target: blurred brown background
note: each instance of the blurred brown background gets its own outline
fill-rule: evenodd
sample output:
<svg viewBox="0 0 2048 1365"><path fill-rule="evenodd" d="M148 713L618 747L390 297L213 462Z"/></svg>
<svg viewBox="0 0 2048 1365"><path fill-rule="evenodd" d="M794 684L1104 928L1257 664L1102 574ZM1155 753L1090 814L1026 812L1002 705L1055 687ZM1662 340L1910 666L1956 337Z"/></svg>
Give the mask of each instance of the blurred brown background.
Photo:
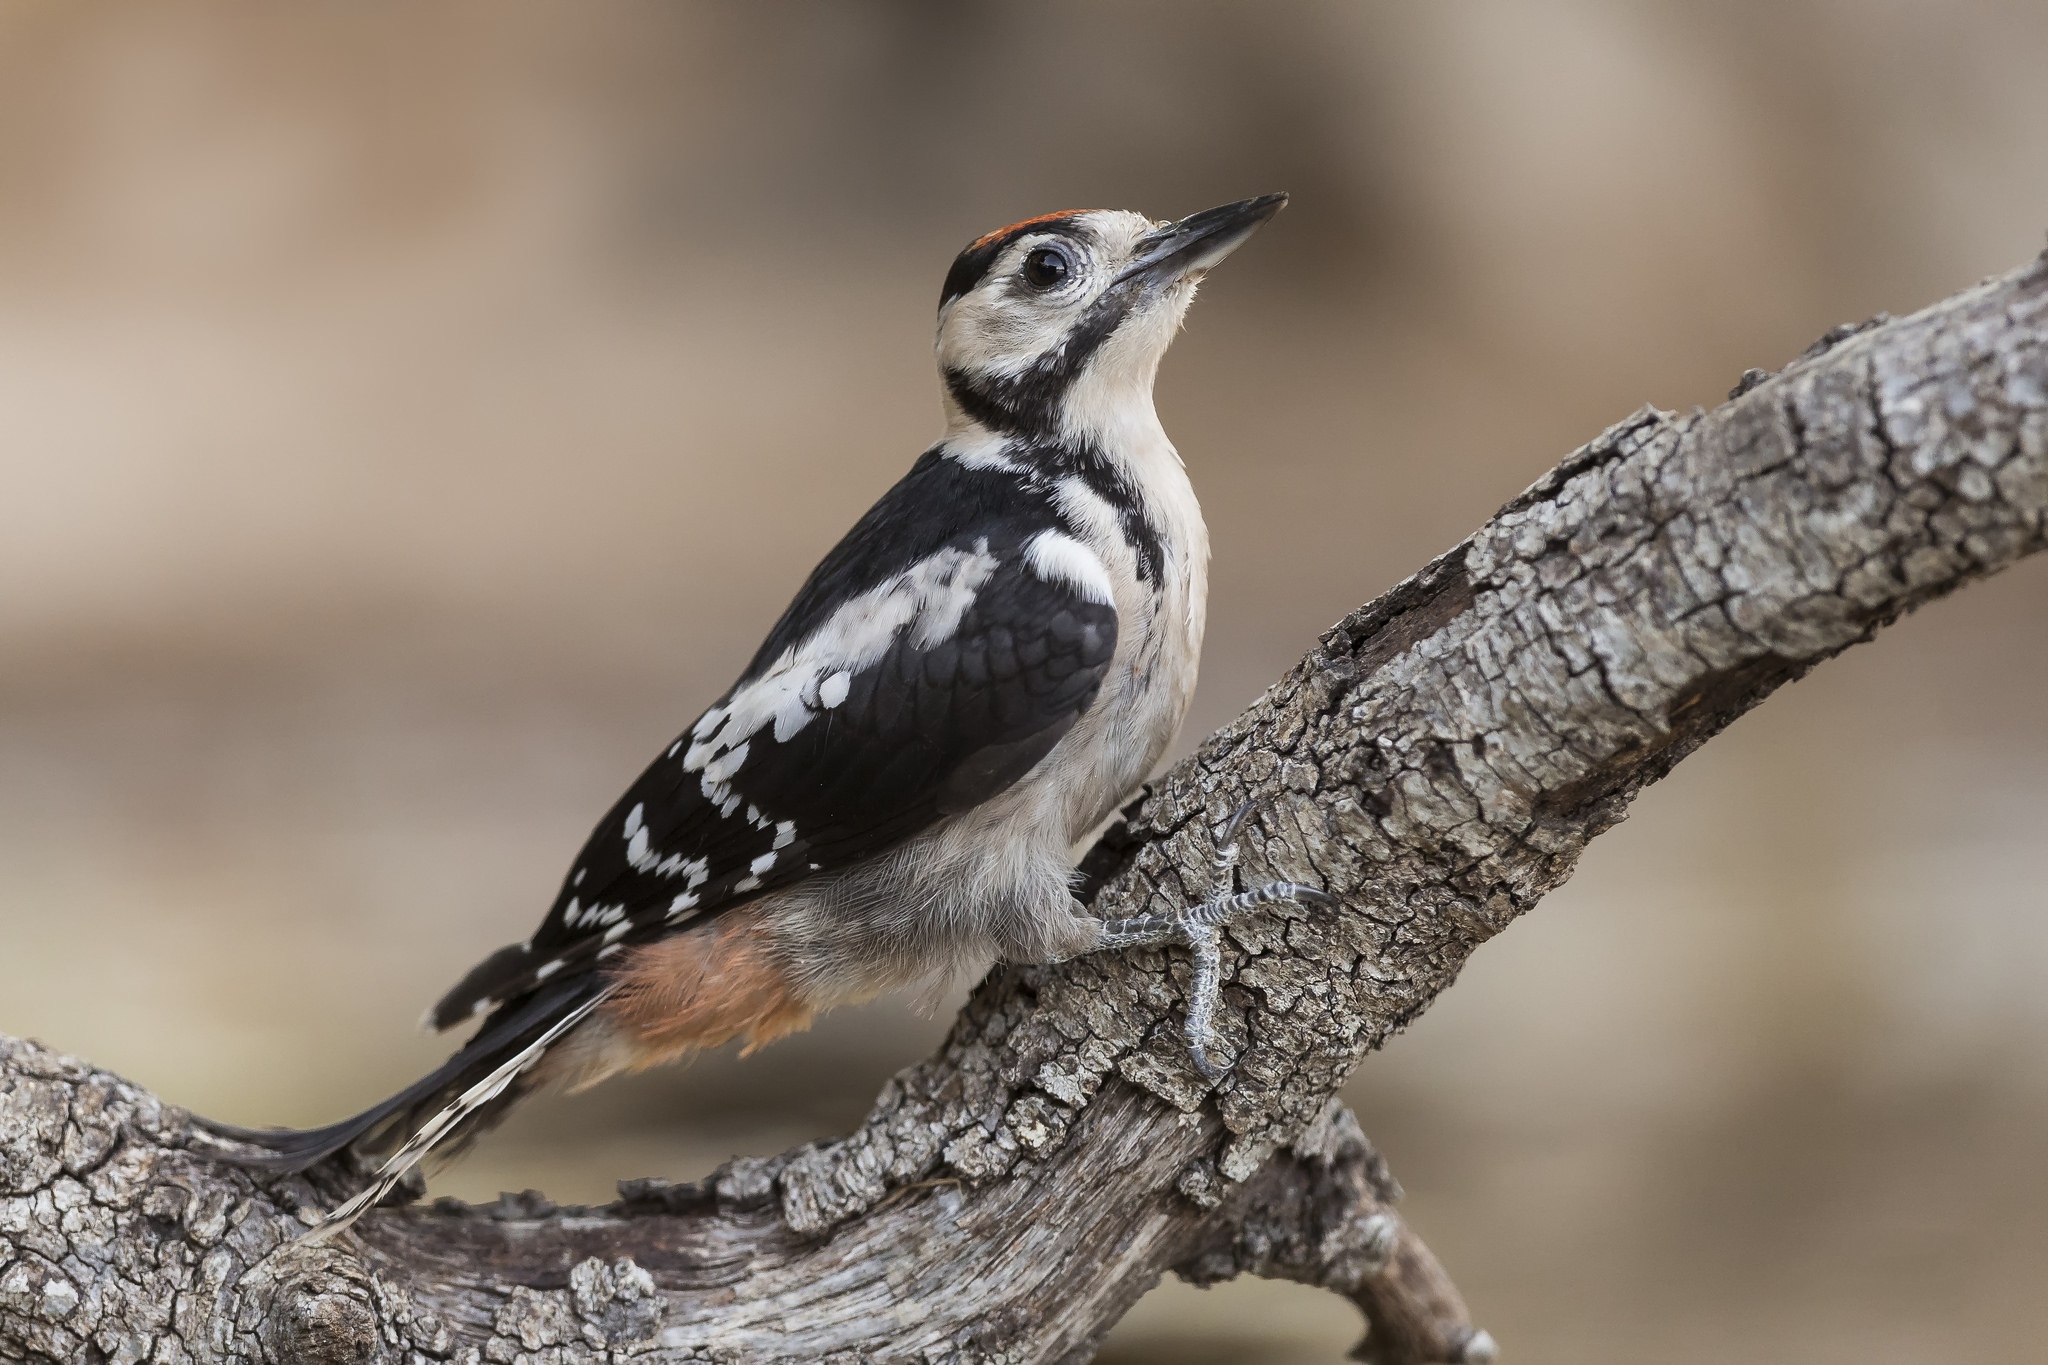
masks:
<svg viewBox="0 0 2048 1365"><path fill-rule="evenodd" d="M1568 450L1638 405L1713 403L1746 365L1780 365L1833 322L1916 307L2035 253L2048 223L2048 9L2036 3L1439 4L113 5L0 2L0 1027L90 1056L204 1113L306 1124L353 1111L443 1055L411 1022L474 958L529 931L593 817L732 675L810 563L937 432L931 313L950 254L983 229L1053 207L1109 204L1166 216L1281 187L1295 205L1211 282L1160 382L1159 404L1208 507L1217 545L1211 643L1190 741L1243 706L1332 620L1449 545ZM1354 1081L1353 1100L1412 1192L1407 1208L1515 1362L2039 1360L2048 1330L2048 861L2048 564L2035 563L1929 611L1774 700L1649 794L1564 891L1478 956L1454 991ZM887 1001L736 1066L728 1057L533 1109L436 1182L441 1192L602 1200L619 1176L699 1176L722 1158L841 1130L945 1025ZM1306 1289L1163 1286L1119 1329L1105 1360L1334 1363L1356 1334L1349 1310Z"/></svg>

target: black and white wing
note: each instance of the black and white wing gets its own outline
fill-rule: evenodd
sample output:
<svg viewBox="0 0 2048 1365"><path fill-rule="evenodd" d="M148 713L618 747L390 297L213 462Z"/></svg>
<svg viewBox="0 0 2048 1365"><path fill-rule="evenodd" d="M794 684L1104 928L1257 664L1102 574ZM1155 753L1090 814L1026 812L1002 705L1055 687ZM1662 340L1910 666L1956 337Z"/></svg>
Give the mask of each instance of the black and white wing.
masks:
<svg viewBox="0 0 2048 1365"><path fill-rule="evenodd" d="M1115 650L1117 628L1110 577L1093 551L1068 533L1045 495L932 452L877 504L816 569L738 683L638 779L594 831L535 937L489 957L437 1005L429 1020L442 1029L515 998L556 976L580 975L624 948L689 928L781 885L853 865L1005 790L1040 761L1093 703Z"/></svg>

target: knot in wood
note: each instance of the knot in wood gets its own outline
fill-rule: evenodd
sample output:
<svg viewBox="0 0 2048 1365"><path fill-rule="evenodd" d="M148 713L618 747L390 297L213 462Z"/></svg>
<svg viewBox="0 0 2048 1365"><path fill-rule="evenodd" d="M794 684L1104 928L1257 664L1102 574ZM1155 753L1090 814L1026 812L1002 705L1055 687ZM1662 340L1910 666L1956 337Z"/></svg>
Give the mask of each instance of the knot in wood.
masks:
<svg viewBox="0 0 2048 1365"><path fill-rule="evenodd" d="M325 1251L294 1253L293 1260L302 1262L283 1269L269 1286L257 1288L261 1314L257 1335L265 1360L273 1365L383 1365L392 1358L382 1335L373 1286L359 1265L343 1255Z"/></svg>

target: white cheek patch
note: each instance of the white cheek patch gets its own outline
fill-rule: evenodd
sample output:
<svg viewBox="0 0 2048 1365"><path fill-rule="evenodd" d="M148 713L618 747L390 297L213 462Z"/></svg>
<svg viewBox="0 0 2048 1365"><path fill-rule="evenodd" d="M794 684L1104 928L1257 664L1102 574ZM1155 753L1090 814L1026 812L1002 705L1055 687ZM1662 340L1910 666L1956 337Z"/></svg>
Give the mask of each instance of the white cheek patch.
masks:
<svg viewBox="0 0 2048 1365"><path fill-rule="evenodd" d="M1045 582L1065 584L1085 600L1105 606L1114 606L1114 588L1108 570L1094 551L1081 542L1057 530L1046 530L1033 537L1024 548L1025 563Z"/></svg>
<svg viewBox="0 0 2048 1365"><path fill-rule="evenodd" d="M853 674L874 665L907 629L915 646L928 649L950 638L999 563L982 538L971 551L948 547L845 603L809 637L784 652L763 674L739 687L724 705L712 708L696 723L682 761L685 770L701 772L704 795L723 809L736 808L740 800L728 785L746 758L751 737L770 726L777 742L788 742L822 712L845 702Z"/></svg>
<svg viewBox="0 0 2048 1365"><path fill-rule="evenodd" d="M1063 234L1027 236L1014 243L974 290L949 304L940 323L937 347L942 368L955 369L986 378L1011 378L1059 351L1106 279L1096 253ZM1017 283L1017 270L1031 251L1053 240L1063 241L1069 254L1077 253L1078 274L1066 284L1046 293L1028 290Z"/></svg>
<svg viewBox="0 0 2048 1365"><path fill-rule="evenodd" d="M1085 299L1062 309L997 291L992 295L985 289L956 302L939 334L938 349L942 367L986 378L1012 378L1064 344L1070 331L1085 308Z"/></svg>

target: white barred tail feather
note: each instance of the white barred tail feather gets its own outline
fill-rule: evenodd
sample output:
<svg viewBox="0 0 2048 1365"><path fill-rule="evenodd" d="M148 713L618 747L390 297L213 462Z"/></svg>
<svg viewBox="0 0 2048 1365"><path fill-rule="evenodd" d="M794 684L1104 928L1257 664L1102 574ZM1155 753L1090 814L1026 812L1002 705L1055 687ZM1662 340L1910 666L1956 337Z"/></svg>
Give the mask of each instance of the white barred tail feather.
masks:
<svg viewBox="0 0 2048 1365"><path fill-rule="evenodd" d="M351 1224L362 1212L379 1204L428 1153L487 1109L542 1058L545 1052L611 995L608 987L582 1001L533 1041L447 1103L382 1164L370 1185L330 1212L302 1239L310 1242L336 1234Z"/></svg>
<svg viewBox="0 0 2048 1365"><path fill-rule="evenodd" d="M222 1154L220 1159L251 1168L284 1172L302 1171L358 1144L374 1144L381 1136L406 1131L407 1141L382 1163L370 1187L328 1215L317 1230L324 1236L338 1230L383 1199L430 1150L476 1136L516 1093L514 1088L554 1046L610 996L612 987L585 977L506 1008L442 1066L374 1106L338 1123L311 1130L249 1129L195 1116L195 1122L211 1133L263 1150Z"/></svg>

